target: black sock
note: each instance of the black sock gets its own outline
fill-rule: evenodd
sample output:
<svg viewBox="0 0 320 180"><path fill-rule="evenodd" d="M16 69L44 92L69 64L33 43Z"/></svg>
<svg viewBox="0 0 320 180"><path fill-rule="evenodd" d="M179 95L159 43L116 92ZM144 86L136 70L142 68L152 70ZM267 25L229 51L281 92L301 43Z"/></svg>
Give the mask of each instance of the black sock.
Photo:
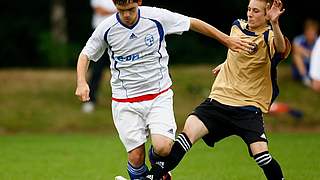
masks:
<svg viewBox="0 0 320 180"><path fill-rule="evenodd" d="M156 153L155 154L153 146L151 146L148 153L150 164L153 165L158 161L163 161L164 158Z"/></svg>
<svg viewBox="0 0 320 180"><path fill-rule="evenodd" d="M284 179L281 168L277 161L274 159L272 157L268 152L269 151L265 151L254 156L254 158L258 165L263 169L264 173L268 180L284 180Z"/></svg>
<svg viewBox="0 0 320 180"><path fill-rule="evenodd" d="M170 153L167 157L166 161L164 165L164 169L165 171L169 171L175 168L183 158L187 151L189 151L192 146L192 144L186 134L182 132L182 133L178 135L172 148Z"/></svg>
<svg viewBox="0 0 320 180"><path fill-rule="evenodd" d="M176 139L172 147L171 151L169 155L163 159L165 161L157 161L152 167L148 174L149 174L150 179L157 180L161 178L164 174L173 169L177 166L182 159L186 153L191 147L192 145L189 139L185 133L181 133Z"/></svg>

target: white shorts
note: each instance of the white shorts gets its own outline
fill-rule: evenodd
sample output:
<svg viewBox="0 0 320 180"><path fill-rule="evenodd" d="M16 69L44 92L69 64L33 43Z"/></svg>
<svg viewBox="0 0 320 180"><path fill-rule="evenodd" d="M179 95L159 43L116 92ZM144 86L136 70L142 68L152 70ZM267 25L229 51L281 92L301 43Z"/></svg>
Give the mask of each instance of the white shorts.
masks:
<svg viewBox="0 0 320 180"><path fill-rule="evenodd" d="M112 101L112 108L113 120L121 140L125 147L128 152L138 147L146 142L150 131L151 134L159 134L174 140L177 127L175 121L173 109L173 92L170 88L169 90L161 94L152 100L132 103L126 102L122 102Z"/></svg>

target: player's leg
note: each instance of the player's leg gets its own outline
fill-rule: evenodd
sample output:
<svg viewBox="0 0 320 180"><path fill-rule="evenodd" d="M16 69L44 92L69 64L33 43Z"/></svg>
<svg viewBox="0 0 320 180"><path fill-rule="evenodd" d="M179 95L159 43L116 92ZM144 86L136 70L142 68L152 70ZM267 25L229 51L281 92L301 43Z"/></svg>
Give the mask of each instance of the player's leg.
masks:
<svg viewBox="0 0 320 180"><path fill-rule="evenodd" d="M148 152L150 164L153 165L157 162L160 161L170 153L171 148L173 144L173 140L172 139L162 135L158 134L152 134L151 137L152 144Z"/></svg>
<svg viewBox="0 0 320 180"><path fill-rule="evenodd" d="M177 166L184 156L190 149L194 143L195 143L201 138L207 134L208 134L208 130L204 124L198 117L194 115L190 115L187 119L183 130L177 137L173 145L170 153L166 162L166 165L165 170L168 171L173 169Z"/></svg>
<svg viewBox="0 0 320 180"><path fill-rule="evenodd" d="M252 109L250 110L244 110L239 112L242 118L238 122L238 126L241 138L245 141L249 148L250 154L256 162L262 169L264 173L268 180L283 180L283 175L280 167L276 160L269 154L267 142L267 138L264 131L264 125L262 113L259 109Z"/></svg>
<svg viewBox="0 0 320 180"><path fill-rule="evenodd" d="M282 180L284 179L283 174L281 168L279 164L271 155L268 150L267 142L259 141L261 142L255 142L249 145L254 159L259 166L263 169L264 173L268 180Z"/></svg>
<svg viewBox="0 0 320 180"><path fill-rule="evenodd" d="M146 176L148 169L145 163L145 146L144 144L128 152L128 162L127 169L131 180L134 180L139 179Z"/></svg>
<svg viewBox="0 0 320 180"><path fill-rule="evenodd" d="M161 164L163 161L163 157L167 156L171 149L173 142L175 138L175 133L177 128L174 115L173 108L173 94L172 90L168 90L168 91L161 94L157 98L150 102L151 106L150 110L147 117L147 122L150 132L152 145L150 149L148 154L151 165L157 163ZM167 177L161 177L165 180L170 180L171 177L168 173L163 175Z"/></svg>
<svg viewBox="0 0 320 180"><path fill-rule="evenodd" d="M163 165L164 159L170 152L171 148L173 144L173 140L172 139L162 135L158 134L151 134L152 144L149 150L148 156L149 154L149 159L151 166L155 166L157 164L161 166ZM164 174L158 177L162 177L162 180L171 180L171 174L169 173L164 173Z"/></svg>
<svg viewBox="0 0 320 180"><path fill-rule="evenodd" d="M113 101L112 104L112 113L115 126L118 132L120 138L128 153L128 157L127 170L129 175L131 179L139 179L143 177L147 174L148 170L147 166L145 164L145 145L144 145L147 140L148 133L146 130L146 124L143 118L140 117L140 113L138 112L139 106L135 106L138 104L132 103L121 103Z"/></svg>
<svg viewBox="0 0 320 180"><path fill-rule="evenodd" d="M163 166L152 166L152 168L149 172L150 176L157 180L161 174L160 172L166 172L171 170L177 166L191 147L195 143L201 138L202 138L208 146L213 146L215 142L224 138L230 135L230 133L226 131L225 127L221 124L220 120L225 118L218 112L224 109L222 105L212 99L208 98L197 107L193 111L186 120L184 128L181 134L178 135L173 145L169 155L165 158ZM213 132L212 134L208 131Z"/></svg>
<svg viewBox="0 0 320 180"><path fill-rule="evenodd" d="M158 161L153 165L151 170L150 170L148 178L154 180L158 180L167 172L173 169L178 165L185 155L195 142L205 135L208 134L208 130L203 123L198 117L194 115L190 115L186 121L184 128L182 133L178 135L173 145L169 154L165 157L159 158L158 156Z"/></svg>
<svg viewBox="0 0 320 180"><path fill-rule="evenodd" d="M163 157L167 156L170 152L171 148L173 144L173 140L171 138L158 134L152 134L151 136L152 146L149 151L152 151L148 153L150 154L152 158L157 158L157 156L161 156ZM152 162L152 159L151 160Z"/></svg>
<svg viewBox="0 0 320 180"><path fill-rule="evenodd" d="M317 92L320 92L320 80L313 80L312 83L312 89Z"/></svg>

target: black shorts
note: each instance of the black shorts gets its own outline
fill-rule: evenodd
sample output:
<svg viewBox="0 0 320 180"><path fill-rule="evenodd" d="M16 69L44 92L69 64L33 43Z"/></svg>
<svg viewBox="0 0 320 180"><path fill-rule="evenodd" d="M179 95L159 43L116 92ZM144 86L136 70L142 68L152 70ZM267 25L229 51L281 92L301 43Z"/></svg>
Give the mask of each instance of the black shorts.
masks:
<svg viewBox="0 0 320 180"><path fill-rule="evenodd" d="M202 121L209 131L209 133L203 137L204 142L209 146L213 147L215 143L221 140L226 137L233 135L239 135L248 146L252 143L260 141L268 142L265 135L264 128L264 124L261 109L252 106L242 107L229 106L222 104L212 99L208 98L196 108L190 115L195 115ZM249 147L249 151L251 155L251 152Z"/></svg>

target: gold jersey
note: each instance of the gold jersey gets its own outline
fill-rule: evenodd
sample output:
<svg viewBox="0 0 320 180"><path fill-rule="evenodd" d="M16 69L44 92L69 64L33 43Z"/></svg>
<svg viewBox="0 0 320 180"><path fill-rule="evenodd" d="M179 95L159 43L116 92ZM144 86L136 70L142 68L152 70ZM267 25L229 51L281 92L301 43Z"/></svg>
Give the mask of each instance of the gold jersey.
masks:
<svg viewBox="0 0 320 180"><path fill-rule="evenodd" d="M236 52L229 50L228 52L226 61L222 64L221 69L214 82L209 97L216 100L221 103L226 105L242 107L243 106L254 106L261 109L264 113L268 112L270 105L280 92L277 85L277 74L276 67L281 60L287 58L290 52L291 46L287 38L285 38L286 42L286 51L282 54L276 52L273 41L274 37L273 32L270 26L263 27L254 32L248 30L246 21L242 20L236 20L232 25L230 37L231 36L243 37L245 39L255 43L255 48L252 53L242 52Z"/></svg>

